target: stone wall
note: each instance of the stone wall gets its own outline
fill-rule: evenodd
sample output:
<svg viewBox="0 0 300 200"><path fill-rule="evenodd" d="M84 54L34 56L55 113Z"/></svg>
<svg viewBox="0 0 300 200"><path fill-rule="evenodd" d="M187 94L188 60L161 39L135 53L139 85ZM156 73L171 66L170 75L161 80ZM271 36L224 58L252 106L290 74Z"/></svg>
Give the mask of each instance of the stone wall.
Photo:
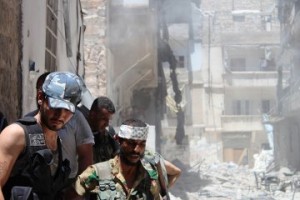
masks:
<svg viewBox="0 0 300 200"><path fill-rule="evenodd" d="M83 9L88 13L84 15L84 23L86 26L84 43L85 75L85 82L88 88L91 92L94 97L102 95L106 95L106 66L106 62L107 63L105 43L106 29L106 0L81 0Z"/></svg>
<svg viewBox="0 0 300 200"><path fill-rule="evenodd" d="M201 9L204 13L203 22L202 32L203 38L204 43L208 43L208 37L210 37L210 41L212 45L221 43L227 39L223 40L222 35L229 33L229 34L236 33L247 35L254 40L257 38L255 33L265 32L266 27L266 23L264 21L266 16L271 15L271 29L277 31L279 30L279 24L277 18L277 11L275 5L276 2L273 0L260 1L254 0L242 0L238 1L218 0L202 0L201 5ZM235 16L236 20L233 20L233 16L232 11L237 11L241 14ZM243 15L241 11L245 11ZM244 16L244 19L241 18Z"/></svg>
<svg viewBox="0 0 300 200"><path fill-rule="evenodd" d="M13 121L20 117L21 113L22 82L21 69L21 53L22 49L21 42L21 0L0 0L0 64L0 109L7 117L9 122Z"/></svg>

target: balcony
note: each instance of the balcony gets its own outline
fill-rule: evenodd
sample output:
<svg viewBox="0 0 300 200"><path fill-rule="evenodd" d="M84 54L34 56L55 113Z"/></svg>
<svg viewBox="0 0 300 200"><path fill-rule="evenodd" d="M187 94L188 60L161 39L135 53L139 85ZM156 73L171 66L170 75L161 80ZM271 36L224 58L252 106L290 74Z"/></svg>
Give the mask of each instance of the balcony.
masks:
<svg viewBox="0 0 300 200"><path fill-rule="evenodd" d="M261 30L260 32L256 32L246 31L241 34L239 29L239 32L229 32L223 33L221 34L221 38L222 44L226 45L239 44L258 45L264 44L268 44L272 45L274 44L278 44L280 40L280 35L278 30L274 30L269 32Z"/></svg>
<svg viewBox="0 0 300 200"><path fill-rule="evenodd" d="M225 81L225 87L271 87L275 87L277 83L277 72L273 71L272 72L268 71L242 71L238 72L232 72L224 74L223 73L223 77Z"/></svg>
<svg viewBox="0 0 300 200"><path fill-rule="evenodd" d="M262 120L260 115L223 115L222 117L221 115L221 120L222 132L242 132L240 131L247 132L259 131L263 130Z"/></svg>

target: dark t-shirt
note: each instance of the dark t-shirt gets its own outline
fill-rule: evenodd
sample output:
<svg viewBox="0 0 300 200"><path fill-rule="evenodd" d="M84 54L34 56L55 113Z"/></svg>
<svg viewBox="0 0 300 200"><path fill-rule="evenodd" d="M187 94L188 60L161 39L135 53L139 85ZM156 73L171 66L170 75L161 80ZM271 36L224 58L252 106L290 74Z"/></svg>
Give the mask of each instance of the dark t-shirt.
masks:
<svg viewBox="0 0 300 200"><path fill-rule="evenodd" d="M99 132L94 133L94 136L95 144L93 148L94 150L94 163L96 163L106 161L114 157L119 151L119 145L115 140L113 137L115 133L114 129L112 127L108 127L110 128L103 134L97 133Z"/></svg>
<svg viewBox="0 0 300 200"><path fill-rule="evenodd" d="M106 161L114 157L119 151L119 145L115 140L114 138L115 132L114 128L112 126L108 126L105 133L100 134L99 132L94 132L94 137L95 143L93 147L94 153L93 151L94 159L94 163ZM88 120L89 110L88 108L87 108L83 105L77 108L82 112L86 119Z"/></svg>

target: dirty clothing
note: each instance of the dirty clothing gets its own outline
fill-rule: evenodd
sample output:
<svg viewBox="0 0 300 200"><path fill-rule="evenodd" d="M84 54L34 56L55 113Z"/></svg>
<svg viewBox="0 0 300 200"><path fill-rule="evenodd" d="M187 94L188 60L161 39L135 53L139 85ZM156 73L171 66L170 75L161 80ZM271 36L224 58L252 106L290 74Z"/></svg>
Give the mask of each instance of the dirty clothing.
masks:
<svg viewBox="0 0 300 200"><path fill-rule="evenodd" d="M94 163L96 163L103 162L115 157L115 156L119 151L119 145L115 140L113 137L115 133L114 134L114 130L112 127L108 127L110 128L104 132L106 133L102 133L96 132L94 133L94 137L95 143L93 147L94 153L93 152L94 158Z"/></svg>
<svg viewBox="0 0 300 200"><path fill-rule="evenodd" d="M107 161L99 163L92 165L85 170L77 179L76 183L75 188L78 194L82 195L87 192L96 193L98 200L105 199L122 199L133 200L137 199L146 200L158 200L162 199L160 192L160 186L157 171L154 165L151 169L145 169L141 163L140 167L138 169L137 177L131 189L127 187L125 179L120 171L119 164L119 156L116 157Z"/></svg>
<svg viewBox="0 0 300 200"><path fill-rule="evenodd" d="M58 145L57 151L54 152L47 148L42 128L39 124L37 124L35 119L30 117L31 118L24 118L17 121L17 123L25 130L26 146L24 150L17 160L14 166L11 174L3 189L5 199L10 199L12 189L17 192L23 192L24 196L26 192L30 191L31 195L35 194L35 198L45 200L51 200L58 199L57 197L59 193L68 183L68 177L70 172L69 161L62 159L61 145L59 138L57 139ZM19 187L24 186L26 187Z"/></svg>

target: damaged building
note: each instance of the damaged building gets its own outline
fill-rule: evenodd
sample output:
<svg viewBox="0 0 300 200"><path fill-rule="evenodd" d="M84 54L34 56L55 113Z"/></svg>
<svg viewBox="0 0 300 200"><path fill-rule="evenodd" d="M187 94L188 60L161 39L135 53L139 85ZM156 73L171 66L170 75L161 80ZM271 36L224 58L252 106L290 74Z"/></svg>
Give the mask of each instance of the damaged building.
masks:
<svg viewBox="0 0 300 200"><path fill-rule="evenodd" d="M222 148L219 152L220 161L228 162L232 161L238 164L253 166L253 155L257 153L263 148L268 147L268 142L262 121L262 114L267 113L276 106L276 90L277 78L276 59L280 52L279 43L279 23L277 19L277 11L275 2L271 0L258 3L247 0L237 1L231 1L220 3L216 0L203 0L201 3L201 9L203 13L203 29L202 33L203 39L203 62L202 67L203 89L203 113L205 132L206 138L212 142L221 142Z"/></svg>
<svg viewBox="0 0 300 200"><path fill-rule="evenodd" d="M275 161L277 168L282 167L287 167L294 171L300 171L300 158L298 154L300 150L299 142L300 140L300 128L299 124L300 116L300 107L299 100L300 94L299 89L300 83L299 79L300 71L299 64L300 66L300 42L299 38L300 32L300 0L278 0L278 18L280 22L281 29L281 50L278 59L278 74L277 97L277 108L273 115L272 122L274 126Z"/></svg>
<svg viewBox="0 0 300 200"><path fill-rule="evenodd" d="M184 152L177 149L186 145L186 135L189 135L189 131L193 131L192 114L191 90L190 86L192 81L191 64L191 54L194 50L194 44L192 14L193 1L176 1L150 0L122 1L112 0L107 3L106 29L107 79L107 95L114 101L117 111L112 123L116 126L120 125L123 120L129 117L134 117L144 120L149 124L153 126L155 131L156 150L166 152L166 157L170 159L176 158L176 154L172 155L169 153L171 148L179 152L181 158ZM173 147L167 146L160 146L160 144L167 142L172 143ZM176 30L179 30L185 34L176 34Z"/></svg>
<svg viewBox="0 0 300 200"><path fill-rule="evenodd" d="M216 155L219 160L227 162L231 161L243 165L253 165L253 155L257 153L263 148L268 148L268 139L263 122L262 115L270 112L276 105L277 66L276 59L280 53L279 40L279 24L277 16L276 2L272 0L264 1L259 3L246 0L241 1L219 2L215 0L189 1L146 1L109 1L106 5L105 24L106 28L104 36L106 49L104 58L106 63L106 94L112 98L117 108L117 114L113 121L115 127L125 119L132 116L143 119L155 127L157 147L165 156L171 160L179 157L188 163L197 162L202 158L197 151L197 140L204 138L211 143L216 143L222 145L216 149ZM198 71L193 71L193 60L191 56L196 53L201 59ZM160 146L161 143L169 145Z"/></svg>

